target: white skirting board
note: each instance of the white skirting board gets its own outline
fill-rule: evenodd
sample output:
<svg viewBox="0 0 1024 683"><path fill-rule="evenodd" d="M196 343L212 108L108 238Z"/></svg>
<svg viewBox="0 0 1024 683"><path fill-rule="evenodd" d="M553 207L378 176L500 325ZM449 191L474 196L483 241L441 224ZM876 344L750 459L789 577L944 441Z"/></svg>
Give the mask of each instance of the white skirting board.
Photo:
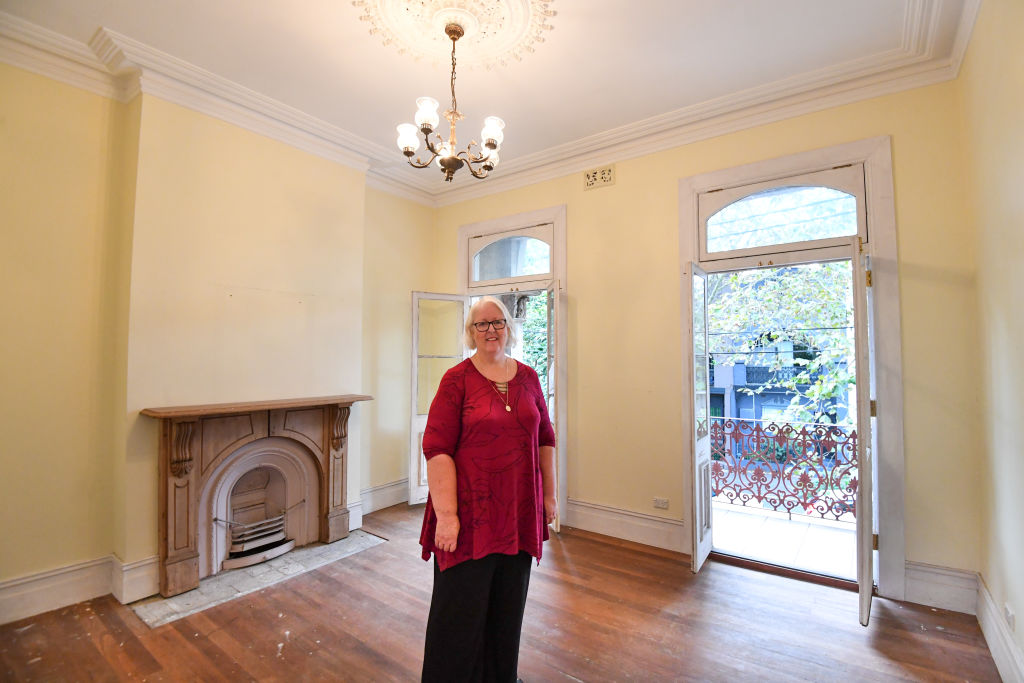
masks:
<svg viewBox="0 0 1024 683"><path fill-rule="evenodd" d="M362 501L357 501L346 505L350 515L349 520L349 531L360 528L362 527L363 508Z"/></svg>
<svg viewBox="0 0 1024 683"><path fill-rule="evenodd" d="M905 566L905 600L914 603L974 615L977 609L979 579L977 573L908 561Z"/></svg>
<svg viewBox="0 0 1024 683"><path fill-rule="evenodd" d="M364 515L369 513L408 501L408 479L403 479L366 489L360 491Z"/></svg>
<svg viewBox="0 0 1024 683"><path fill-rule="evenodd" d="M1014 640L1014 636L1004 618L1001 610L996 603L984 582L979 579L977 593L977 615L980 626L1001 678L1008 683L1024 683L1024 651Z"/></svg>
<svg viewBox="0 0 1024 683"><path fill-rule="evenodd" d="M691 541L688 529L682 521L669 519L571 499L567 503L567 509L562 519L563 525L687 554L691 551Z"/></svg>
<svg viewBox="0 0 1024 683"><path fill-rule="evenodd" d="M111 592L111 557L106 557L6 581L0 583L0 623L7 623L83 601L102 596Z"/></svg>
<svg viewBox="0 0 1024 683"><path fill-rule="evenodd" d="M159 590L159 562L156 556L134 562L123 564L115 557L111 557L111 583L109 592L122 604L127 604L157 594Z"/></svg>

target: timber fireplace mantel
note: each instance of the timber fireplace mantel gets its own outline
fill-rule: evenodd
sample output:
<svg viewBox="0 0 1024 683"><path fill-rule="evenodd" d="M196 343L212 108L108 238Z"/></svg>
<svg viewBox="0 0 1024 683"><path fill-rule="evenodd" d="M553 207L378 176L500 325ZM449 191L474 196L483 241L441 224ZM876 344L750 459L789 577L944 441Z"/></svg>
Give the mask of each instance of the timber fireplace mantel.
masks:
<svg viewBox="0 0 1024 683"><path fill-rule="evenodd" d="M160 593L168 597L198 587L200 578L220 571L224 553L225 519L231 519L226 509L230 487L244 473L246 458L255 457L256 466L274 468L303 481L306 488L289 493L286 506L300 529L298 545L318 541L328 543L346 537L350 531L347 503L348 420L352 404L373 399L368 395L350 394L310 398L142 409L140 414L161 420L159 443L159 565Z"/></svg>

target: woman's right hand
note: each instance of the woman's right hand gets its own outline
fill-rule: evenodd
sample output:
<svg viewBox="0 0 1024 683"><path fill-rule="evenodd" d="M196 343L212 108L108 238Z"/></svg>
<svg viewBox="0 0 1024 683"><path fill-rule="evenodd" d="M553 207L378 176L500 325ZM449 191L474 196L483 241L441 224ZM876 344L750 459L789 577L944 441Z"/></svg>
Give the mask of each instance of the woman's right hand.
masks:
<svg viewBox="0 0 1024 683"><path fill-rule="evenodd" d="M460 525L457 514L450 514L442 516L438 516L435 533L435 547L440 550L450 552L454 552L456 548Z"/></svg>

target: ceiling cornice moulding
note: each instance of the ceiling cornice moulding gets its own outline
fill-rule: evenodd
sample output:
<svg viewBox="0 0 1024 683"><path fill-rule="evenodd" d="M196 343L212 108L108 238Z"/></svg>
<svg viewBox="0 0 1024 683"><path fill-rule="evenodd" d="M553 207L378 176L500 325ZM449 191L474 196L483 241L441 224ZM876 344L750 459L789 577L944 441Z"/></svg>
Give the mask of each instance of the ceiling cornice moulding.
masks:
<svg viewBox="0 0 1024 683"><path fill-rule="evenodd" d="M389 158L391 151L298 110L108 29L100 28L87 45L4 12L0 11L0 61L102 96L126 102L143 92L241 127L321 157L366 172L370 158Z"/></svg>
<svg viewBox="0 0 1024 683"><path fill-rule="evenodd" d="M487 183L468 185L453 189L438 196L437 206L445 206L479 198L580 172L598 165L620 162L650 154L669 151L681 146L828 109L910 89L947 81L956 77L952 67L948 66L917 73L866 88L832 88L827 91L813 91L778 100L722 112L662 130L654 130L641 137L626 141L612 142L607 133L565 147L570 149L578 144L589 149L566 159L548 162L530 157L524 157L504 164L502 176L489 178Z"/></svg>
<svg viewBox="0 0 1024 683"><path fill-rule="evenodd" d="M397 197L411 201L428 207L437 208L439 204L436 197L424 190L417 188L406 182L397 180L390 176L382 174L371 169L366 176L366 187L381 191Z"/></svg>
<svg viewBox="0 0 1024 683"><path fill-rule="evenodd" d="M0 10L0 61L11 65L108 98L119 99L121 94L115 80L104 65L86 45Z"/></svg>
<svg viewBox="0 0 1024 683"><path fill-rule="evenodd" d="M109 29L101 27L90 41L90 47L113 74L120 76L136 75L140 91L220 119L336 162L365 172L369 167L369 158L384 153L381 147L310 115Z"/></svg>
<svg viewBox="0 0 1024 683"><path fill-rule="evenodd" d="M345 130L111 30L99 29L88 46L0 11L0 61L106 96L127 101L141 91L220 119L335 162L366 172L367 186L429 206L444 206L580 172L597 164L622 161L709 138L866 99L954 79L958 74L982 0L966 0L950 56L934 57L941 0L908 0L900 47L881 54L814 71L625 125L524 157L504 160L501 168L484 183L446 184L394 161L394 149L365 140Z"/></svg>
<svg viewBox="0 0 1024 683"><path fill-rule="evenodd" d="M756 87L721 98L653 117L548 149L543 152L503 162L501 175L492 176L487 183L464 185L436 195L438 206L445 206L581 172L595 165L626 160L734 132L872 98L956 79L965 54L981 0L969 0L965 3L950 58L934 58L934 37L938 29L939 0L911 0L908 4L901 47L881 54Z"/></svg>

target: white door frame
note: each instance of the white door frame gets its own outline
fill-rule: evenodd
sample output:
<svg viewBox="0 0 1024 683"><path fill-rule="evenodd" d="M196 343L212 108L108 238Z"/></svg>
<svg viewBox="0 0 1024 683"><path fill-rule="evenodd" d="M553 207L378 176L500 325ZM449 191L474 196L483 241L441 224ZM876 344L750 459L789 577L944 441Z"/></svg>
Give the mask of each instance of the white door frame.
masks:
<svg viewBox="0 0 1024 683"><path fill-rule="evenodd" d="M558 292L556 350L556 386L561 388L557 395L555 410L557 449L556 462L559 518L565 522L568 509L567 482L568 389L567 374L567 298L568 284L566 264L566 205L560 205L460 226L458 233L458 291L471 296L478 296L515 291L545 290L554 281L554 291ZM514 283L482 286L470 288L470 266L469 241L472 237L526 228L549 223L553 226L553 255L550 274L538 275L535 280L517 279Z"/></svg>
<svg viewBox="0 0 1024 683"><path fill-rule="evenodd" d="M872 260L875 318L886 323L884 329L878 329L874 339L877 365L886 369L877 376L876 466L879 473L877 491L879 541L878 593L888 598L903 600L905 595L906 556L904 510L905 472L903 438L903 392L897 242L890 137L882 136L708 173L681 179L679 185L680 274L687 272L690 262L696 262L709 272L756 267L770 263L778 264L835 258L838 254L832 249L810 249L704 262L699 260L698 195L703 192L757 183L850 164L864 164L868 240L864 246ZM692 441L691 426L684 424L684 444ZM693 362L684 342L684 369ZM689 410L692 399L683 390L684 410ZM688 378L683 376L680 386L688 387ZM692 482L688 482L687 492L692 496Z"/></svg>

